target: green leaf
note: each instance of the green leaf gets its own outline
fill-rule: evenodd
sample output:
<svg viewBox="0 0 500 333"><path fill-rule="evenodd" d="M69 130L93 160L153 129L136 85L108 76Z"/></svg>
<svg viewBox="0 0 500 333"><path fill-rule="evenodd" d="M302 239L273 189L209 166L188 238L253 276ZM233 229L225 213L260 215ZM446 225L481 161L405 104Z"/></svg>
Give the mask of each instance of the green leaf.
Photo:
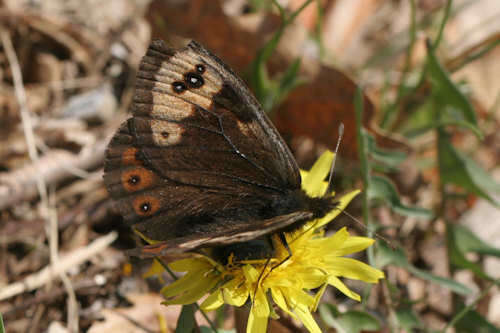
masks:
<svg viewBox="0 0 500 333"><path fill-rule="evenodd" d="M249 0L249 5L252 10L252 12L256 12L268 10L271 8L272 4L273 3L268 0Z"/></svg>
<svg viewBox="0 0 500 333"><path fill-rule="evenodd" d="M330 327L335 327L336 323L335 317L336 317L340 314L338 310L335 305L328 303L323 303L319 305L319 307L318 311L321 318L326 325Z"/></svg>
<svg viewBox="0 0 500 333"><path fill-rule="evenodd" d="M473 310L469 310L455 325L456 333L467 333L471 332L488 333L500 333L500 328L496 327L477 312ZM462 309L464 306L462 303L458 308L458 310Z"/></svg>
<svg viewBox="0 0 500 333"><path fill-rule="evenodd" d="M403 329L408 332L410 332L414 331L414 329L422 328L424 326L418 317L413 310L409 307L405 307L396 310L396 316L399 326Z"/></svg>
<svg viewBox="0 0 500 333"><path fill-rule="evenodd" d="M338 323L340 327L344 329L345 332L353 332L358 333L362 331L375 331L381 328L380 322L373 316L366 312L351 310L341 314L338 318Z"/></svg>
<svg viewBox="0 0 500 333"><path fill-rule="evenodd" d="M454 83L439 62L434 52L434 48L430 45L430 41L428 39L427 44L428 57L427 58L427 67L433 90L433 96L444 108L440 115L441 120L446 119L457 121L457 125L463 121L467 122L471 126L476 128L476 133L481 133L477 127L477 121L475 112L472 106L466 97Z"/></svg>
<svg viewBox="0 0 500 333"><path fill-rule="evenodd" d="M304 80L301 80L298 75L298 72L300 68L300 58L294 61L287 69L283 74L278 76L279 77L267 80L263 89L260 95L260 101L263 107L267 112L271 111L274 107L283 101L288 95L291 91L304 82Z"/></svg>
<svg viewBox="0 0 500 333"><path fill-rule="evenodd" d="M462 253L473 252L500 257L500 249L489 245L484 242L474 234L474 233L464 226L456 224L450 224L448 230L450 231L454 241L458 248Z"/></svg>
<svg viewBox="0 0 500 333"><path fill-rule="evenodd" d="M383 243L379 243L377 250L375 259L377 264L376 267L382 268L387 265L392 264L396 266L404 268L414 275L431 282L436 283L453 291L458 294L465 295L472 293L472 290L462 284L450 279L438 276L417 268L409 263L406 254L400 249L390 249Z"/></svg>
<svg viewBox="0 0 500 333"><path fill-rule="evenodd" d="M258 51L256 56L250 65L249 72L249 82L257 98L261 103L265 111L269 112L276 102L281 100L286 94L298 84L297 78L297 74L300 63L298 60L294 61L284 73L281 81L278 79L269 79L266 63L273 53L283 35L285 28L292 23L300 12L312 2L312 0L306 0L298 9L287 16L284 10L277 1L272 2L278 7L282 21L280 26L269 41Z"/></svg>
<svg viewBox="0 0 500 333"><path fill-rule="evenodd" d="M402 134L410 138L413 138L419 136L435 127L436 119L436 106L433 98L427 98L424 102L415 109L410 110L408 117L402 125L400 130Z"/></svg>
<svg viewBox="0 0 500 333"><path fill-rule="evenodd" d="M362 331L373 331L380 330L381 326L379 321L373 316L363 311L359 311L351 310L341 314L335 307L330 304L321 304L319 310L320 316L327 325L334 328L339 332L358 333Z"/></svg>
<svg viewBox="0 0 500 333"><path fill-rule="evenodd" d="M422 218L429 219L433 216L432 212L426 209L418 207L411 207L403 204L400 199L397 191L395 187L390 180L385 177L375 175L377 176L372 176L368 185L368 195L370 199L378 199L382 200L388 204L394 211L402 215L409 216L418 217Z"/></svg>
<svg viewBox="0 0 500 333"><path fill-rule="evenodd" d="M5 333L5 329L4 326L2 314L0 312L0 333Z"/></svg>
<svg viewBox="0 0 500 333"><path fill-rule="evenodd" d="M279 104L290 92L303 82L303 80L300 80L298 75L301 63L301 59L297 57L282 75L279 81L279 86L277 90L275 99L273 105Z"/></svg>
<svg viewBox="0 0 500 333"><path fill-rule="evenodd" d="M211 328L207 326L200 326L200 329L201 333L214 333L214 330ZM236 333L236 330L234 329L227 330L223 329L217 329L216 333Z"/></svg>
<svg viewBox="0 0 500 333"><path fill-rule="evenodd" d="M374 160L394 168L400 165L406 158L407 154L403 152L394 150L387 150L377 147L375 140L372 135L368 134L367 136L368 150L370 155Z"/></svg>
<svg viewBox="0 0 500 333"><path fill-rule="evenodd" d="M447 238L448 254L452 265L462 268L467 269L471 271L478 276L484 279L491 280L491 278L482 270L481 266L467 259L465 255L466 253L460 246L457 241L456 235L451 224L448 224L447 233Z"/></svg>
<svg viewBox="0 0 500 333"><path fill-rule="evenodd" d="M191 304L187 305L183 305L182 308L180 315L177 322L177 326L175 332L176 333L192 333L195 327L194 306Z"/></svg>
<svg viewBox="0 0 500 333"><path fill-rule="evenodd" d="M381 269L386 266L391 264L396 266L403 267L407 267L409 264L406 255L403 250L399 248L393 249L386 246L383 242L379 242L379 247L377 248L376 255L375 259L376 263L375 267L377 267Z"/></svg>
<svg viewBox="0 0 500 333"><path fill-rule="evenodd" d="M449 134L443 130L438 130L438 154L439 168L441 180L444 184L449 183L459 185L468 191L476 194L488 200L496 206L500 206L486 191L500 192L500 185L495 182L484 170L471 159L467 157L452 146L449 140Z"/></svg>
<svg viewBox="0 0 500 333"><path fill-rule="evenodd" d="M451 279L435 275L423 270L419 269L412 265L409 265L407 268L409 272L416 276L431 282L438 284L451 290L458 294L463 295L470 295L472 292L472 290L466 286Z"/></svg>

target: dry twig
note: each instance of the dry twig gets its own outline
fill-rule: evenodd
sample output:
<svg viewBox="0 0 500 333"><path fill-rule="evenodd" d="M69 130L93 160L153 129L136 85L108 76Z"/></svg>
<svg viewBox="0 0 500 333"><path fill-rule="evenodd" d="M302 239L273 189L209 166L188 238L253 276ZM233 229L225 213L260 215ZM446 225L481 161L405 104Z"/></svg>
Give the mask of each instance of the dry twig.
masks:
<svg viewBox="0 0 500 333"><path fill-rule="evenodd" d="M39 159L36 148L35 139L30 113L27 106L26 95L22 79L22 75L17 57L9 35L4 29L0 28L0 35L3 47L11 69L14 83L14 87L20 111L23 128L27 143L29 155L32 162L36 163ZM58 263L58 242L57 213L54 207L49 205L46 185L44 180L38 171L34 173L36 181L37 187L41 200L42 214L47 220L47 224L49 228L49 240L51 251L51 267L56 267ZM78 332L78 307L75 294L70 281L64 271L60 271L59 275L65 286L68 296L68 326L71 332Z"/></svg>
<svg viewBox="0 0 500 333"><path fill-rule="evenodd" d="M38 272L27 277L22 281L11 284L1 289L0 290L0 301L4 300L22 293L36 289L46 284L51 281L61 273L66 271L71 268L81 264L100 253L114 241L117 237L117 232L112 232L95 240L85 247L80 248L60 258L57 266L53 267L49 265Z"/></svg>

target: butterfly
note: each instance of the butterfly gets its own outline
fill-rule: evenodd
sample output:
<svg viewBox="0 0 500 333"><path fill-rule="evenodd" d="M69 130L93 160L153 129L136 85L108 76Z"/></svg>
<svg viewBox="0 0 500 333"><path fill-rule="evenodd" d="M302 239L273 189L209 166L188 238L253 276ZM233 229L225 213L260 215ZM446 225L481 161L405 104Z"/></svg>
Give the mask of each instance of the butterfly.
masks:
<svg viewBox="0 0 500 333"><path fill-rule="evenodd" d="M216 248L226 253L228 249L243 253L259 252L259 239L268 239L270 235L296 229L309 220L322 217L337 205L330 196L310 197L302 190L299 168L290 150L244 82L224 63L194 40L181 49L170 48L162 40L153 40L141 61L136 79L135 92L131 107L132 117L123 123L112 138L106 152L104 171L104 181L116 208L128 224L145 239L154 240L155 244L140 248L140 256L165 256L176 259L186 253L204 248Z"/></svg>

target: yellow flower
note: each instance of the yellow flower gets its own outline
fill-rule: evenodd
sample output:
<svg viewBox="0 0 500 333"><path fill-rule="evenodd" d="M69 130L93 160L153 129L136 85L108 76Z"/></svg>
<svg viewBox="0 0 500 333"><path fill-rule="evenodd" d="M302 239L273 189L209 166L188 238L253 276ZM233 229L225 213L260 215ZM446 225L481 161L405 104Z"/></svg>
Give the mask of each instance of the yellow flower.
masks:
<svg viewBox="0 0 500 333"><path fill-rule="evenodd" d="M322 218L311 221L295 232L285 234L292 255L288 258L288 252L277 236L273 236L273 244L276 254L270 263L267 259L246 261L234 264L232 257L228 258L228 264L224 266L207 257L200 256L196 258L177 261L169 265L173 270L186 273L183 277L162 289L162 293L167 299L166 304L190 304L209 294L200 307L205 310L214 310L226 303L235 306L241 306L251 299L251 309L247 325L247 332L266 332L268 319L273 314L271 301L292 317L301 321L310 332L321 332L311 313L316 310L320 299L328 285L334 286L347 296L358 301L360 296L348 288L338 277L361 280L370 283L375 283L385 276L383 272L352 258L346 258L345 255L361 251L373 244L374 240L369 238L350 236L345 227L327 238L320 228L336 217L360 191L354 191L340 198L338 207ZM303 188L310 196L322 196L328 185L323 181L329 170L334 153L326 152L318 160L309 172L301 171Z"/></svg>

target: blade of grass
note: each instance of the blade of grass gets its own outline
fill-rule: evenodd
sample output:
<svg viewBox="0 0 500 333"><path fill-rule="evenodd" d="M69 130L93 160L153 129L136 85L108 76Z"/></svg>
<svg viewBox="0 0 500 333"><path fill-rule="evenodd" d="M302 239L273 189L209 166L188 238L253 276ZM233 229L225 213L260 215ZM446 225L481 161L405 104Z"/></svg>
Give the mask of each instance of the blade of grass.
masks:
<svg viewBox="0 0 500 333"><path fill-rule="evenodd" d="M470 63L484 56L488 53L493 50L500 45L500 33L490 37L476 45L472 47L448 62L446 66L451 73L455 72L461 69Z"/></svg>
<svg viewBox="0 0 500 333"><path fill-rule="evenodd" d="M444 29L449 18L453 1L454 0L447 0L444 10L443 18L440 25L438 32L438 34L432 46L434 50L436 49L441 42L443 37L444 31Z"/></svg>

